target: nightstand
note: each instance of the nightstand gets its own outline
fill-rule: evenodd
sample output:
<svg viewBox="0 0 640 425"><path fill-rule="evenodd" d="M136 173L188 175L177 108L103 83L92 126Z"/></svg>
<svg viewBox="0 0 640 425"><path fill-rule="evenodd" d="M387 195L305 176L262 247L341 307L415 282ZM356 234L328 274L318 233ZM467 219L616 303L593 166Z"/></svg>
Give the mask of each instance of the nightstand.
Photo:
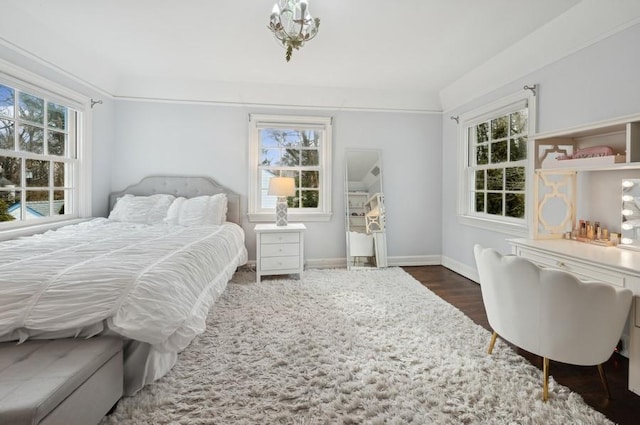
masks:
<svg viewBox="0 0 640 425"><path fill-rule="evenodd" d="M274 224L259 224L254 227L256 234L256 280L259 283L263 275L299 274L299 278L302 279L304 260L304 232L306 229L305 225L300 223L294 223L283 226L278 226Z"/></svg>

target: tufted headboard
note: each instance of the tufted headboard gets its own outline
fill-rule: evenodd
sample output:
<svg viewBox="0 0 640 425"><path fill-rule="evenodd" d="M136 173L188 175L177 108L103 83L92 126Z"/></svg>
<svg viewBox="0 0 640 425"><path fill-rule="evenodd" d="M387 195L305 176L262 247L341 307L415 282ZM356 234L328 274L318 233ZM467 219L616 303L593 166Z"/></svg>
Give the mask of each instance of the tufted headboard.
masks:
<svg viewBox="0 0 640 425"><path fill-rule="evenodd" d="M149 176L144 178L139 182L129 186L123 190L118 192L112 192L109 196L109 210L112 210L118 197L128 194L140 196L147 196L160 193L173 195L177 197L183 197L190 198L202 195L212 195L220 193L226 193L228 201L227 221L233 222L240 225L240 195L220 185L214 179L204 176Z"/></svg>

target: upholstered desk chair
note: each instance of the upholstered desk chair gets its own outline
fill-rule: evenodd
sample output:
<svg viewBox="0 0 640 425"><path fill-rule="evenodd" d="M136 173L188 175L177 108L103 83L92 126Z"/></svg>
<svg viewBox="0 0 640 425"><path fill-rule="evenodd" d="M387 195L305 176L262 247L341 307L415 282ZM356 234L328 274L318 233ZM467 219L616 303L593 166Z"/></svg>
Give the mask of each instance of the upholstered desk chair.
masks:
<svg viewBox="0 0 640 425"><path fill-rule="evenodd" d="M488 353L492 352L497 336L527 351L543 357L543 401L548 399L549 360L578 365L589 366L597 365L606 393L610 396L602 364L609 359L620 337L630 310L632 295L630 290L596 282L582 282L570 273L558 270L541 268L525 258L509 255L504 256L492 249L475 245L474 252L480 280L482 295L489 323L493 331Z"/></svg>

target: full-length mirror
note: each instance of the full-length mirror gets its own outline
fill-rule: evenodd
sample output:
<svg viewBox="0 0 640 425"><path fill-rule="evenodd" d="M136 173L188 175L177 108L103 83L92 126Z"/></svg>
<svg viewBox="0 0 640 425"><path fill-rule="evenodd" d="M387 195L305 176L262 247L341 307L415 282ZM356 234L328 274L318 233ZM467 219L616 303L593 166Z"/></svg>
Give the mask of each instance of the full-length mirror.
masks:
<svg viewBox="0 0 640 425"><path fill-rule="evenodd" d="M620 247L640 250L640 179L624 179L622 183L621 234Z"/></svg>
<svg viewBox="0 0 640 425"><path fill-rule="evenodd" d="M345 150L345 160L346 164L345 177L346 240L347 266L349 270L356 268L378 268L387 266L385 212L382 180L382 160L380 151L369 149L353 149Z"/></svg>

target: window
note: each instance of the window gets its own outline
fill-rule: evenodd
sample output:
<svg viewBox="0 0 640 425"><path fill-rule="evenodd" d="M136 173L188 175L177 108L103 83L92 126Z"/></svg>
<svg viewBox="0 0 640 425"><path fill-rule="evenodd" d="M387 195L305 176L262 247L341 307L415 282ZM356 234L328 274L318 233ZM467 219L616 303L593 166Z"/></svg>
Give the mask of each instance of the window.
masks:
<svg viewBox="0 0 640 425"><path fill-rule="evenodd" d="M526 92L474 112L472 118L462 117L460 140L461 148L460 181L459 216L463 223L516 234L527 234L529 214L527 210L530 190L529 161L529 135L535 127L534 107L532 108L533 97Z"/></svg>
<svg viewBox="0 0 640 425"><path fill-rule="evenodd" d="M81 205L79 193L81 114L76 102L33 88L21 81L14 79L0 70L0 230L77 218L82 208L86 211L86 206ZM36 83L41 87L42 79Z"/></svg>
<svg viewBox="0 0 640 425"><path fill-rule="evenodd" d="M273 221L277 197L267 195L270 178L276 176L293 177L295 181L296 193L287 199L288 203L289 219L293 221L328 221L331 215L331 182L330 162L332 129L330 118L316 117L250 115L250 139L249 216L252 221Z"/></svg>

